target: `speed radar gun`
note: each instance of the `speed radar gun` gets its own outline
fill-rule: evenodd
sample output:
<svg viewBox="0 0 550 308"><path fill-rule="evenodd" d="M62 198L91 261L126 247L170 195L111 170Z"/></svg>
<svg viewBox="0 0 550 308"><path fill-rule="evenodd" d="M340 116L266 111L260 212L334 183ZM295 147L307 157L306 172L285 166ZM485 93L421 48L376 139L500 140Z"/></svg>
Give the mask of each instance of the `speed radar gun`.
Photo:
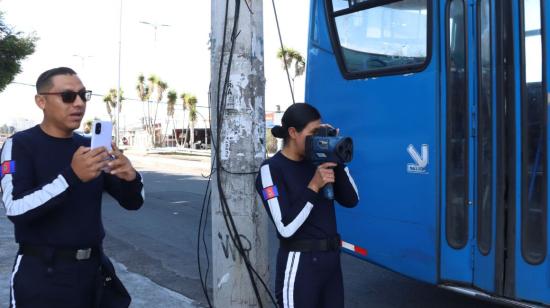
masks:
<svg viewBox="0 0 550 308"><path fill-rule="evenodd" d="M315 135L306 137L305 152L306 150L306 159L310 161L317 166L327 162L333 162L339 164L345 164L351 162L353 155L353 140L349 137L337 136L338 133L336 129L322 125L317 131ZM333 200L334 198L334 192L333 185L329 183L323 189L323 195L326 199Z"/></svg>

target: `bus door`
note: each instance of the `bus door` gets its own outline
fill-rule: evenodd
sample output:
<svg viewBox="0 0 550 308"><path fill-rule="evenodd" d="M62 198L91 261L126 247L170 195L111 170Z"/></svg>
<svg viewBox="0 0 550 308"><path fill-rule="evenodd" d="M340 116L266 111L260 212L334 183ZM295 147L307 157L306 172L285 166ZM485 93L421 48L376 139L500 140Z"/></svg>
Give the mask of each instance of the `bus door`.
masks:
<svg viewBox="0 0 550 308"><path fill-rule="evenodd" d="M441 85L443 153L442 160L442 214L440 274L441 281L476 288L495 295L548 303L550 296L547 254L548 239L547 182L547 100L544 25L544 0L480 0L476 1L450 0L441 9L443 36L441 49L444 72Z"/></svg>
<svg viewBox="0 0 550 308"><path fill-rule="evenodd" d="M514 233L515 237L511 236L507 237L508 242L513 240L514 244L508 244L505 249L514 253L507 262L513 266L507 266L504 279L507 293L519 299L550 304L550 261L548 257L549 234L548 225L548 108L548 62L548 43L547 30L549 10L548 0L522 0L514 1L512 10L517 13L512 16L518 34L515 38L516 62L516 99L518 103L516 107L516 155L516 178L515 215L508 219L515 222L506 226L508 234Z"/></svg>
<svg viewBox="0 0 550 308"><path fill-rule="evenodd" d="M474 225L474 196L475 138L476 131L474 126L476 113L475 106L476 99L474 86L478 77L475 71L475 51L476 47L475 34L471 29L475 19L475 14L480 7L470 6L468 0L448 0L440 7L441 21L441 69L442 135L442 184L441 234L440 277L443 281L462 284L471 285L474 279L474 262L473 258L475 241L473 237Z"/></svg>

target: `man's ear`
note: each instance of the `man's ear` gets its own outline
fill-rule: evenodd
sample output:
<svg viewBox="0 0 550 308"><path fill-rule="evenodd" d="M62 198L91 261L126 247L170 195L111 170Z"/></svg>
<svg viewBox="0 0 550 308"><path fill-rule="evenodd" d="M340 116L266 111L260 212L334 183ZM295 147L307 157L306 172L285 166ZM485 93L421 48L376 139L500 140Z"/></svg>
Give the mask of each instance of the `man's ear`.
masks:
<svg viewBox="0 0 550 308"><path fill-rule="evenodd" d="M42 110L44 110L45 109L46 101L45 97L37 94L36 96L35 94L35 102L38 107Z"/></svg>

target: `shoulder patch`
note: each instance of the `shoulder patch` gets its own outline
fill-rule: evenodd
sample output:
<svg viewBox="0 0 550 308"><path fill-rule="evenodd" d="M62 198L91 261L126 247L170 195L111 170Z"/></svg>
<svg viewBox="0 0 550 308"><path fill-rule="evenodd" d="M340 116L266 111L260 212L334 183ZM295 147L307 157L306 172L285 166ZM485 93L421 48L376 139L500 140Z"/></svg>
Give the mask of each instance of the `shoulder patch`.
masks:
<svg viewBox="0 0 550 308"><path fill-rule="evenodd" d="M278 191L276 185L272 185L274 186L270 186L263 189L263 197L265 201L269 200L278 196Z"/></svg>
<svg viewBox="0 0 550 308"><path fill-rule="evenodd" d="M8 174L12 174L15 173L16 169L16 165L15 161L6 161L2 163L1 168L1 173L2 177Z"/></svg>

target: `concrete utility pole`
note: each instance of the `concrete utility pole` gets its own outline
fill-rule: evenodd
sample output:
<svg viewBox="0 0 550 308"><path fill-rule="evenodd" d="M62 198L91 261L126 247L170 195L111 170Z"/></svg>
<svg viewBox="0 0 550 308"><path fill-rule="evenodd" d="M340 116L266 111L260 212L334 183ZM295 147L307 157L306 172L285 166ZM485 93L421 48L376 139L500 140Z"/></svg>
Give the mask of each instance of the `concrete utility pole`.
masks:
<svg viewBox="0 0 550 308"><path fill-rule="evenodd" d="M222 202L221 197L225 195L230 213L233 217L242 248L257 273L269 285L267 228L269 221L254 186L256 174L265 156L265 113L264 104L265 86L263 48L263 9L262 0L229 0L226 15L226 0L211 0L212 12L211 63L211 96L212 132L214 168L221 165L213 175L211 204L212 214L213 292L215 307L258 307L262 306L257 300L246 264L231 238L232 230L227 228L224 217L229 219ZM259 280L255 278L263 307L273 306ZM232 42L232 33L238 33L235 40L230 72L226 83L226 75ZM237 29L233 31L235 16L235 8L240 5ZM223 101L224 88L226 93L225 108L218 116L219 103ZM217 132L219 115L222 119L220 135ZM227 14L227 29L224 36L224 24ZM222 62L222 46L225 36L225 45ZM222 189L218 191L218 182Z"/></svg>

